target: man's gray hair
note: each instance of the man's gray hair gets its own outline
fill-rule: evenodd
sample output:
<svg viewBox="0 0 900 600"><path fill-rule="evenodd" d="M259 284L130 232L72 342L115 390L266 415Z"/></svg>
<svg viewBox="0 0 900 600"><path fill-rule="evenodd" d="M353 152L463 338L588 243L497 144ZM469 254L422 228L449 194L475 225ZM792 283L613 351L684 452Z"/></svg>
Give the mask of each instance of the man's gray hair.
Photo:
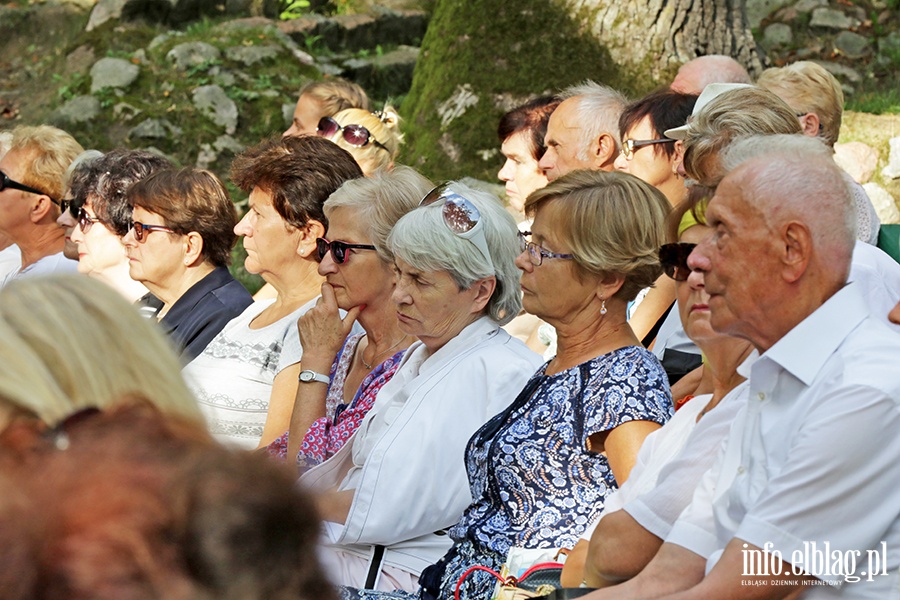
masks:
<svg viewBox="0 0 900 600"><path fill-rule="evenodd" d="M500 325L505 325L521 311L520 272L514 262L519 253L516 222L496 198L489 193L477 191L457 182L452 182L450 189L472 203L478 210L493 269L474 243L450 230L444 221L441 201L419 208L405 215L399 220L388 238L388 244L395 257L422 271L447 271L461 290L470 288L477 280L491 276L496 276L496 288L485 309L488 316Z"/></svg>
<svg viewBox="0 0 900 600"><path fill-rule="evenodd" d="M752 161L753 176L745 181L743 196L760 210L769 228L777 228L785 221L795 219L802 220L810 229L817 254L838 271L845 261L847 269L856 237L856 215L851 193L844 173L834 162L830 148L820 139L796 134L770 135L745 137L732 142L722 154L722 165L727 174Z"/></svg>
<svg viewBox="0 0 900 600"><path fill-rule="evenodd" d="M564 100L577 97L579 101L576 113L581 132L578 156L579 160L587 160L587 153L593 141L605 133L611 135L615 141L617 152L621 147L621 140L619 134L619 119L628 101L626 97L621 93L608 86L588 80L580 84L566 88L559 96Z"/></svg>

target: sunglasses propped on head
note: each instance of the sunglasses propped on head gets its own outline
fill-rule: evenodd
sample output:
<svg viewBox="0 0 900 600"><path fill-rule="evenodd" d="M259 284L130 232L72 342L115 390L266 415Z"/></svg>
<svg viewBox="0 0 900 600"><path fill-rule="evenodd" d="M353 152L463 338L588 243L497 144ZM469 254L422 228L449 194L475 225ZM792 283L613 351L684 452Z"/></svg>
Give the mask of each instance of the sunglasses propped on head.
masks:
<svg viewBox="0 0 900 600"><path fill-rule="evenodd" d="M317 126L317 135L330 138L338 132L342 132L342 137L345 142L355 147L364 147L371 141L375 146L384 150L390 154L390 150L385 146L376 140L368 129L358 124L350 124L342 127L334 118L326 116L321 118Z"/></svg>

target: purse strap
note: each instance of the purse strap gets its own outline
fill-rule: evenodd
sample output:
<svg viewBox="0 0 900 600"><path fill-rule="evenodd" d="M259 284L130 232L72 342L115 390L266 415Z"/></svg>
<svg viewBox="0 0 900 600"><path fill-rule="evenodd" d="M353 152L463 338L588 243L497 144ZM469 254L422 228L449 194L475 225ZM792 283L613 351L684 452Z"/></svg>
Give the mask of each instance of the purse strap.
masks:
<svg viewBox="0 0 900 600"><path fill-rule="evenodd" d="M459 579L454 590L454 600L460 600L460 590L463 584L470 574L476 571L484 571L492 575L501 582L501 585L505 587L516 587L517 582L525 579L534 572L538 570L550 568L559 569L563 567L562 563L552 562L544 562L533 565L529 568L519 577L510 575L505 578L491 568L481 565L475 565L466 570Z"/></svg>

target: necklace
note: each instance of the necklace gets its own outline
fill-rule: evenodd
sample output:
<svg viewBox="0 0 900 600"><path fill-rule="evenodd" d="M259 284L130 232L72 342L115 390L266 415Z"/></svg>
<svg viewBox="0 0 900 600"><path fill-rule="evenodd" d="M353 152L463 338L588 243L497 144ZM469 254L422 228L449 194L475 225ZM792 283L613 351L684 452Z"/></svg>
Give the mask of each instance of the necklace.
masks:
<svg viewBox="0 0 900 600"><path fill-rule="evenodd" d="M372 363L374 364L369 364L366 360L364 355L365 349L360 353L360 357L363 364L367 370L371 371L374 367L375 361L378 357L388 352L398 346L407 336L406 334L403 334L393 345L372 357Z"/></svg>

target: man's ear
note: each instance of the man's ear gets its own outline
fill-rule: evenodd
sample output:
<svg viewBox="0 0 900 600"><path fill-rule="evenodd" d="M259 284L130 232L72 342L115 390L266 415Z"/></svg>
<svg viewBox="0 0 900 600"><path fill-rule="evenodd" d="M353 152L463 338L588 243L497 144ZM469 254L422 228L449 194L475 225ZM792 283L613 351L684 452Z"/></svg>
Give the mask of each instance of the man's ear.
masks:
<svg viewBox="0 0 900 600"><path fill-rule="evenodd" d="M816 113L811 112L799 117L799 119L803 134L812 137L817 137L820 129L820 119Z"/></svg>
<svg viewBox="0 0 900 600"><path fill-rule="evenodd" d="M48 214L55 222L56 216L52 215L54 204L47 195L40 195L34 196L30 194L26 195L32 196L30 209L29 210L29 216L32 223L39 223L48 218Z"/></svg>
<svg viewBox="0 0 900 600"><path fill-rule="evenodd" d="M300 237L298 241L297 254L304 258L308 258L316 252L316 239L324 237L326 230L325 226L319 221L315 219L309 219L307 223L302 227L297 229L300 233Z"/></svg>
<svg viewBox="0 0 900 600"><path fill-rule="evenodd" d="M608 133L603 133L592 142L591 155L594 164L593 169L610 171L614 170L614 162L617 156L618 148L614 136Z"/></svg>
<svg viewBox="0 0 900 600"><path fill-rule="evenodd" d="M676 140L674 144L674 151L672 157L672 172L679 177L683 177L683 164L685 148L682 140Z"/></svg>
<svg viewBox="0 0 900 600"><path fill-rule="evenodd" d="M812 254L812 239L809 229L805 224L795 221L791 221L784 225L781 231L782 253L782 270L784 281L791 283L796 282L805 273Z"/></svg>

